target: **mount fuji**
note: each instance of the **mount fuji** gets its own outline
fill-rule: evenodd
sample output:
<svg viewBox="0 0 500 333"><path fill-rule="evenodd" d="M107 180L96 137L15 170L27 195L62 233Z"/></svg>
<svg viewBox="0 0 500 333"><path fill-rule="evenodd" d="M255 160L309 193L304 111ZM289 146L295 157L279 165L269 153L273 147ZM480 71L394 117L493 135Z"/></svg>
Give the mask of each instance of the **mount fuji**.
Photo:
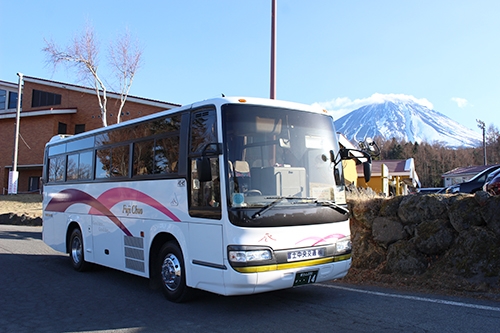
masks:
<svg viewBox="0 0 500 333"><path fill-rule="evenodd" d="M380 136L386 139L396 138L398 141L403 139L407 142L420 143L424 141L431 144L437 142L450 148L467 147L476 147L482 145L482 135L464 126L442 114L418 103L415 99L405 98L396 99L392 98L358 108L335 121L336 130L343 134L350 140L357 142L362 141L367 137L375 137Z"/></svg>

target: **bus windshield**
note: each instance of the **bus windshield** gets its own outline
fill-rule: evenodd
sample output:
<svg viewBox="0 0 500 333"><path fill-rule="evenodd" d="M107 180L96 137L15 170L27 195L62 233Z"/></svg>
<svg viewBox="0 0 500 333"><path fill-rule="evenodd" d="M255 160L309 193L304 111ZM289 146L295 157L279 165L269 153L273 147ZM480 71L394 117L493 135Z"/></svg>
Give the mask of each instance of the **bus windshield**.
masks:
<svg viewBox="0 0 500 333"><path fill-rule="evenodd" d="M230 104L222 108L224 139L226 153L228 204L230 208L256 208L249 216L255 218L265 214L268 209L274 209L278 206L294 206L303 209L305 205L317 207L318 203L345 204L345 195L341 168L336 169L331 159L332 152L339 151L333 121L328 115L280 108L240 104Z"/></svg>

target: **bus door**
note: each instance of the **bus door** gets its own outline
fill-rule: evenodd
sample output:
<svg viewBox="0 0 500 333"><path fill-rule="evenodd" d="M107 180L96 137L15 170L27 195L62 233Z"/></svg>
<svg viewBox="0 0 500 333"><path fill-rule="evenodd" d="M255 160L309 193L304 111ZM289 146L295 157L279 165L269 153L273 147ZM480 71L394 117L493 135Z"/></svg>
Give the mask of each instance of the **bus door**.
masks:
<svg viewBox="0 0 500 333"><path fill-rule="evenodd" d="M189 285L211 290L210 286L200 284L200 281L222 281L223 275L223 260L224 254L221 206L222 202L221 193L219 161L221 157L220 146L217 137L216 109L206 108L192 112L191 117L189 155L189 181L190 185L189 198L189 214L191 218L189 228L189 262L187 267L191 267L191 274L187 274Z"/></svg>

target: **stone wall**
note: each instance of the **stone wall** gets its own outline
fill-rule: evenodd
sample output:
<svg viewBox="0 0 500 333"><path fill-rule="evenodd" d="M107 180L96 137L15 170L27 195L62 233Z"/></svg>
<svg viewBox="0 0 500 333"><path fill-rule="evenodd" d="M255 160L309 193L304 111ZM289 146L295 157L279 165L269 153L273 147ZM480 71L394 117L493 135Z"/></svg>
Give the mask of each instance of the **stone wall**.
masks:
<svg viewBox="0 0 500 333"><path fill-rule="evenodd" d="M13 225L37 226L42 226L42 221L41 217L35 217L27 215L24 214L20 215L13 213L6 213L4 214L0 214L0 224Z"/></svg>
<svg viewBox="0 0 500 333"><path fill-rule="evenodd" d="M353 259L352 268L347 277L347 281L356 279L355 275L367 275L379 280L389 277L393 280L410 279L424 281L435 286L456 284L452 289L488 289L500 287L500 196L491 196L481 191L473 195L414 195L362 200L349 200L351 215L351 229L353 245Z"/></svg>

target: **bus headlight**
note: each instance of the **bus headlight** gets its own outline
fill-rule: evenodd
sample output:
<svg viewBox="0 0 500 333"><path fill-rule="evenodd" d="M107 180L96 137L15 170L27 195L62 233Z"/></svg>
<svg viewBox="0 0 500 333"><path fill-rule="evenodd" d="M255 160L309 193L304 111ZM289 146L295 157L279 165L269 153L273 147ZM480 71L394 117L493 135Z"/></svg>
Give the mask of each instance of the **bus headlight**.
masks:
<svg viewBox="0 0 500 333"><path fill-rule="evenodd" d="M352 245L351 242L350 237L346 237L348 238L343 238L338 240L336 243L336 254L350 253L352 249Z"/></svg>
<svg viewBox="0 0 500 333"><path fill-rule="evenodd" d="M255 247L235 246L228 246L228 259L232 265L251 265L265 262L269 263L273 258L272 250L268 248Z"/></svg>
<svg viewBox="0 0 500 333"><path fill-rule="evenodd" d="M253 261L256 261L271 260L272 258L271 252L268 250L253 250L251 251L229 251L229 260L233 262L245 263Z"/></svg>

